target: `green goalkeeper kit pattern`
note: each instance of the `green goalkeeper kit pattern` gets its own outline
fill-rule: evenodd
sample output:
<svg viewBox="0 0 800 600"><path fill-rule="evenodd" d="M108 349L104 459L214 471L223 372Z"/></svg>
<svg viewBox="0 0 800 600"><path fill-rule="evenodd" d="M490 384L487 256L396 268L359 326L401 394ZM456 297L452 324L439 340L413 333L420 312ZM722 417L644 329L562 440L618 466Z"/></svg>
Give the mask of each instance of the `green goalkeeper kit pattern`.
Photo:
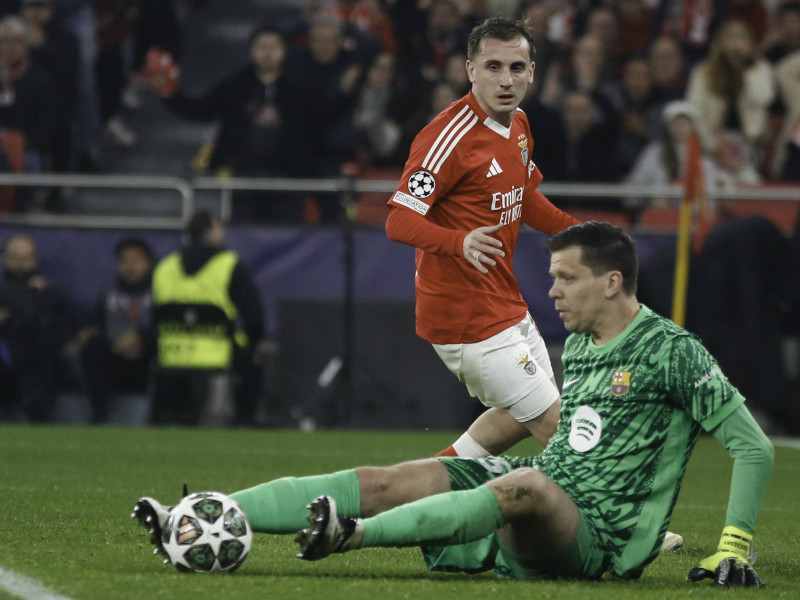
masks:
<svg viewBox="0 0 800 600"><path fill-rule="evenodd" d="M606 345L596 347L588 334L573 334L567 340L563 355L564 377L560 426L544 453L533 459L533 464L562 486L576 503L609 552L612 570L621 577L639 577L644 566L655 558L677 498L678 491L689 457L702 427L709 431L744 401L697 338L643 306L635 319L624 332Z"/></svg>

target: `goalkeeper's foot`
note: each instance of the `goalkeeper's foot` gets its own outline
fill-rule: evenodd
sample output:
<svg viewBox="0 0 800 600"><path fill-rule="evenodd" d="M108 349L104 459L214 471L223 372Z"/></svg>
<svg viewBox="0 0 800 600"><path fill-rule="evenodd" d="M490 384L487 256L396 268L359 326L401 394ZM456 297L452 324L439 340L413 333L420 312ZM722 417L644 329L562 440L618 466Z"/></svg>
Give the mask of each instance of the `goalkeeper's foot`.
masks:
<svg viewBox="0 0 800 600"><path fill-rule="evenodd" d="M683 538L681 535L671 532L667 531L661 546L661 552L675 552L679 550L683 547Z"/></svg>
<svg viewBox="0 0 800 600"><path fill-rule="evenodd" d="M165 553L164 551L161 539L163 529L169 516L170 511L173 507L166 507L151 497L142 497L136 503L131 514L131 518L136 519L139 525L145 527L150 535L150 543L154 545L154 549L153 554Z"/></svg>
<svg viewBox="0 0 800 600"><path fill-rule="evenodd" d="M308 517L309 527L302 530L297 534L295 541L301 546L296 558L307 560L318 560L326 557L333 553L342 553L359 547L363 534L363 523L356 519L338 516L335 500L328 496L320 496L307 506L310 512Z"/></svg>

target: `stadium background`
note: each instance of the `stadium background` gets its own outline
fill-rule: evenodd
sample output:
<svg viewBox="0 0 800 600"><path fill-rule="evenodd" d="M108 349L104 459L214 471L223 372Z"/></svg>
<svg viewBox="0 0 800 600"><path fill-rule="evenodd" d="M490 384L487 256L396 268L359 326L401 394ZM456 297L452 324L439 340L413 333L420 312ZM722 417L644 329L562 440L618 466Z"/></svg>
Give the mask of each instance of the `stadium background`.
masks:
<svg viewBox="0 0 800 600"><path fill-rule="evenodd" d="M232 225L228 231L228 245L242 255L262 294L270 339L265 356L264 392L257 425L295 425L311 412L317 424L362 427L463 428L480 408L468 400L462 386L441 366L429 346L413 335L413 249L389 242L379 224L356 226L276 227ZM97 227L94 216L177 217L180 211L172 191L75 188L65 200L69 216L77 218L75 227L32 226L40 215L0 217L0 240L19 230L31 234L40 250L43 272L69 289L77 320L85 316L101 289L113 280L114 266L109 250L120 237L134 233L147 239L160 257L178 246L180 237L175 227L156 227L131 230ZM242 62L248 51L248 35L267 11L284 3L274 0L229 0L225 3L205 2L186 12L182 27L182 71L189 93L201 91ZM157 96L142 94L143 105L136 111L125 109L124 118L139 135L139 143L131 149L101 142L101 153L113 166L114 174L193 177L188 168L208 127L177 118ZM530 232L523 234L517 251L516 268L522 291L557 363L565 333L546 296L549 282L543 236ZM643 263L651 256L669 254L674 244L674 221L655 221L633 230ZM65 392L58 411L59 421L84 423L88 410L79 389ZM787 235L794 230L799 202L769 203L770 217ZM335 357L351 358L332 384L320 387L318 377ZM196 207L219 210L219 192L197 192ZM123 409L119 420L141 423L146 407L134 406ZM797 378L796 338L785 340L792 377ZM662 300L667 300L671 283L665 280L659 288ZM82 228L81 216L94 227Z"/></svg>

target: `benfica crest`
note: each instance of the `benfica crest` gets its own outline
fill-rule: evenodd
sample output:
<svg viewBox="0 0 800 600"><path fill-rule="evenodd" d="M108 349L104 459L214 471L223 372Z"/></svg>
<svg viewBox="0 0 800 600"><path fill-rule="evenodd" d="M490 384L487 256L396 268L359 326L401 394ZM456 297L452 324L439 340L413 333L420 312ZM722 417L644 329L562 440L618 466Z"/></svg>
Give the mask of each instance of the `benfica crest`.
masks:
<svg viewBox="0 0 800 600"><path fill-rule="evenodd" d="M611 393L615 396L622 396L626 394L630 387L630 381L632 372L626 371L615 371L611 383Z"/></svg>
<svg viewBox="0 0 800 600"><path fill-rule="evenodd" d="M528 145L528 140L524 139L517 144L521 149L521 154L523 165L528 165L529 154Z"/></svg>
<svg viewBox="0 0 800 600"><path fill-rule="evenodd" d="M536 371L536 366L534 362L528 358L530 356L526 356L520 360L517 364L523 367L526 373L530 375L535 375Z"/></svg>

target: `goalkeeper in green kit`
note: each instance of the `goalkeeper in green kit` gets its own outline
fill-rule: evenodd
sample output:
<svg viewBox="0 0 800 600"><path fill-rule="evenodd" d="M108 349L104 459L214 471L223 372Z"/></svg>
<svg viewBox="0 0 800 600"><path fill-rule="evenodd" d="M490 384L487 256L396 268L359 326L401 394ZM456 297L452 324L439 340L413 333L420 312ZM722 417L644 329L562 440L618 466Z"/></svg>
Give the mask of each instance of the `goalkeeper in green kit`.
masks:
<svg viewBox="0 0 800 600"><path fill-rule="evenodd" d="M421 546L428 569L473 572L494 569L499 577L598 579L607 571L621 578L638 578L658 553L670 520L690 455L701 430L709 432L727 448L734 462L727 510L717 551L689 572L690 582L710 578L716 585L764 586L751 564L752 537L773 462L773 448L744 405L744 401L697 338L639 303L635 297L638 267L633 240L620 227L592 222L570 227L549 239L552 285L549 294L570 335L563 353L564 379L559 428L537 457L429 458L388 467L364 467L321 476L283 478L232 494L258 533L297 533L301 559L315 560L339 552L378 546ZM169 510L150 498L141 498L133 515L163 525Z"/></svg>

